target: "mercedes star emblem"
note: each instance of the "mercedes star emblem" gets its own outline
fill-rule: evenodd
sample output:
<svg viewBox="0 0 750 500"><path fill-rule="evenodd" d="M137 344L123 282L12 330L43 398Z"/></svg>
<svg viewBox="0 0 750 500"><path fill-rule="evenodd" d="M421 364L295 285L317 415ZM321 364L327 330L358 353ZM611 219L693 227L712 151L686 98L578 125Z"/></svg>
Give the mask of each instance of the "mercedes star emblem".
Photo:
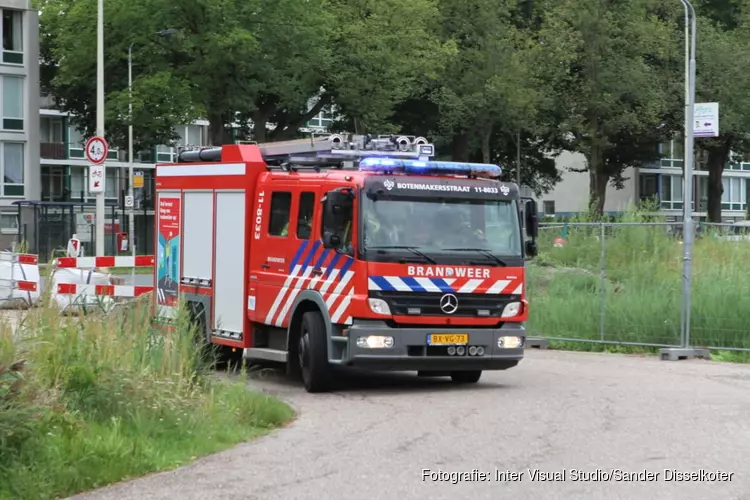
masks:
<svg viewBox="0 0 750 500"><path fill-rule="evenodd" d="M458 305L458 301L457 297L453 294L448 293L442 296L440 300L440 307L443 312L447 314L452 314L457 311Z"/></svg>

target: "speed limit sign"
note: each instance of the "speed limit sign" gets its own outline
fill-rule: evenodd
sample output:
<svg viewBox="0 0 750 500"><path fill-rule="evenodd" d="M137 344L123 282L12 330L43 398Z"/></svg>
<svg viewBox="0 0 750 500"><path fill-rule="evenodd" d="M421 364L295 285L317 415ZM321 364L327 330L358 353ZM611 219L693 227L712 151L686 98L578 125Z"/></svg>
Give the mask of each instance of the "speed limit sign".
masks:
<svg viewBox="0 0 750 500"><path fill-rule="evenodd" d="M88 161L93 164L102 164L106 159L109 151L109 147L106 141L103 137L95 136L87 140L85 147L85 154Z"/></svg>

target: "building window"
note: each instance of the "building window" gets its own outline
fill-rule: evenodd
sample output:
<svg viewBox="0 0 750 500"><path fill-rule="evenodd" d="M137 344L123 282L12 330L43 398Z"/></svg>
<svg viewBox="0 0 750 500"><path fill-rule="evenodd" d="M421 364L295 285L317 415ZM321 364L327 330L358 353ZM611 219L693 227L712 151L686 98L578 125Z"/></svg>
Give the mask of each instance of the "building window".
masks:
<svg viewBox="0 0 750 500"><path fill-rule="evenodd" d="M659 152L661 156L661 167L669 167L682 168L683 164L684 150L684 146L682 140L673 140L659 144Z"/></svg>
<svg viewBox="0 0 750 500"><path fill-rule="evenodd" d="M105 198L117 198L119 193L118 192L118 173L120 169L116 167L106 167L105 170Z"/></svg>
<svg viewBox="0 0 750 500"><path fill-rule="evenodd" d="M5 196L24 196L24 144L6 142L2 144L3 194Z"/></svg>
<svg viewBox="0 0 750 500"><path fill-rule="evenodd" d="M313 217L315 205L315 194L312 192L303 192L300 197L297 222L297 237L300 239L309 239L311 235L312 231Z"/></svg>
<svg viewBox="0 0 750 500"><path fill-rule="evenodd" d="M3 20L2 25L3 53L2 62L12 64L23 64L22 23L22 11L3 9L2 14Z"/></svg>
<svg viewBox="0 0 750 500"><path fill-rule="evenodd" d="M555 214L555 204L554 200L544 200L543 203L543 211L545 216L554 216Z"/></svg>
<svg viewBox="0 0 750 500"><path fill-rule="evenodd" d="M0 214L0 233L5 234L17 234L19 229L18 216L17 212L4 212Z"/></svg>
<svg viewBox="0 0 750 500"><path fill-rule="evenodd" d="M269 222L269 235L286 237L288 234L288 229L290 218L292 196L290 192L273 192L271 199L271 212Z"/></svg>
<svg viewBox="0 0 750 500"><path fill-rule="evenodd" d="M661 206L662 209L671 209L678 210L683 208L683 200L682 196L683 192L683 184L681 175L662 175Z"/></svg>
<svg viewBox="0 0 750 500"><path fill-rule="evenodd" d="M645 201L658 199L658 174L640 174L639 179L639 195L641 200Z"/></svg>
<svg viewBox="0 0 750 500"><path fill-rule="evenodd" d="M6 130L23 130L24 126L23 121L23 103L24 94L23 89L24 81L23 77L11 76L3 76L2 87L3 100L2 107L2 116L3 114L2 128Z"/></svg>
<svg viewBox="0 0 750 500"><path fill-rule="evenodd" d="M201 146L205 145L204 128L199 125L182 125L176 128L180 138L177 142L177 146Z"/></svg>
<svg viewBox="0 0 750 500"><path fill-rule="evenodd" d="M734 177L726 177L722 179L723 190L722 199L722 210L743 211L746 209L746 190L744 185L745 179Z"/></svg>

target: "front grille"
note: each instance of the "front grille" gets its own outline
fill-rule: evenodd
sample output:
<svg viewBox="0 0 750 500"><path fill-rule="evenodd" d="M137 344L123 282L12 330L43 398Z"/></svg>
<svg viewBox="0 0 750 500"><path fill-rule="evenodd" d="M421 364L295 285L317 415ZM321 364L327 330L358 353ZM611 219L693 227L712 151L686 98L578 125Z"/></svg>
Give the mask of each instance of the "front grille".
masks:
<svg viewBox="0 0 750 500"><path fill-rule="evenodd" d="M458 309L452 314L447 314L440 309L440 301L444 294L431 292L408 292L370 291L370 297L382 299L388 304L392 314L397 315L415 315L465 317L500 317L504 308L508 303L521 300L520 295L474 294L456 294L458 301ZM480 315L478 311L489 311L489 314ZM410 312L410 310L419 310L419 313Z"/></svg>

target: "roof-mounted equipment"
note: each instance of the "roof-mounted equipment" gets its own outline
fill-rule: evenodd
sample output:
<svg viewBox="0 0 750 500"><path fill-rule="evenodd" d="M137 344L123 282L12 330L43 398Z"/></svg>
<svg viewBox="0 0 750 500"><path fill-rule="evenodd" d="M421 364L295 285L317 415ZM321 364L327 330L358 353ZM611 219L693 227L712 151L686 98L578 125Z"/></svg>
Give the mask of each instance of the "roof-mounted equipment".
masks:
<svg viewBox="0 0 750 500"><path fill-rule="evenodd" d="M386 174L400 173L416 175L464 175L471 177L499 178L502 174L502 170L498 165L459 162L439 161L429 161L387 158L365 157L359 163L359 171L374 172Z"/></svg>

